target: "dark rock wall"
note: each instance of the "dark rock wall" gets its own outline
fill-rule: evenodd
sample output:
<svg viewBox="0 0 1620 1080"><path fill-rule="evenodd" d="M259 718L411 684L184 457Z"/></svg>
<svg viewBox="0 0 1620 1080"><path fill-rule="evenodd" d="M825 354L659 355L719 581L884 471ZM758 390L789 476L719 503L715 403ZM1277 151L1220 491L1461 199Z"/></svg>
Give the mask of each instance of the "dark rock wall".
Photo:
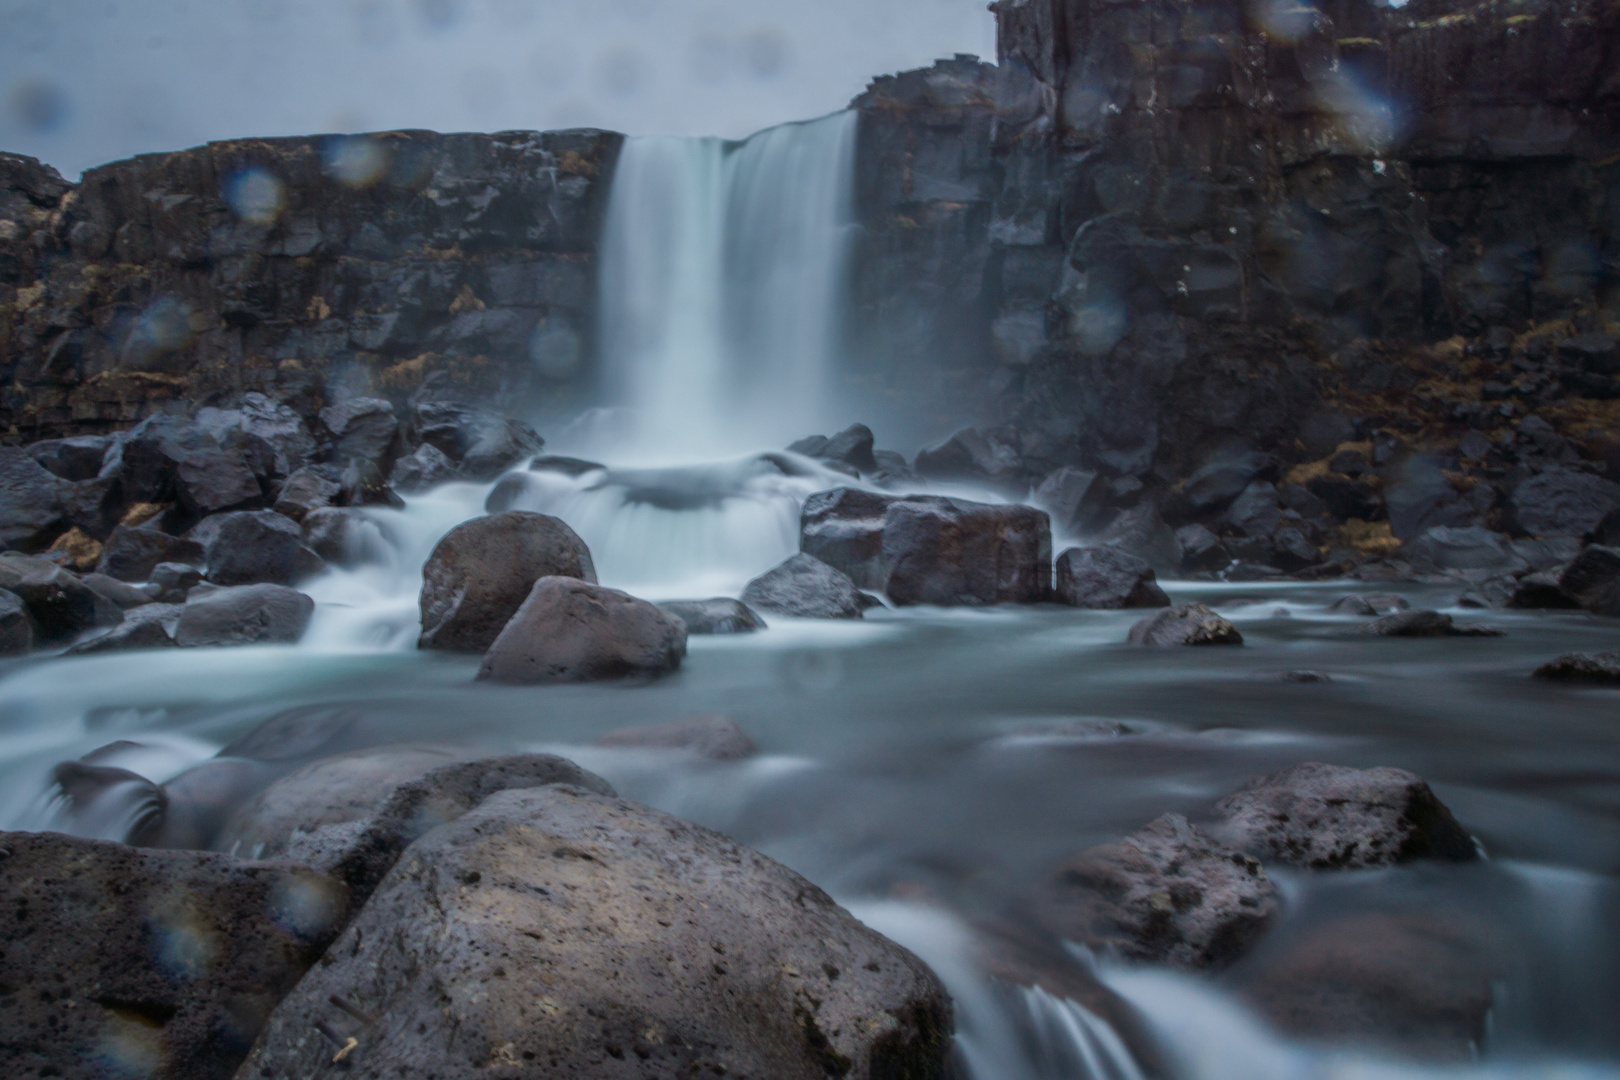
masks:
<svg viewBox="0 0 1620 1080"><path fill-rule="evenodd" d="M361 393L403 400L420 392L482 401L520 415L577 405L591 385L596 245L621 136L595 131L458 135L403 132L356 138L243 140L130 160L91 170L76 187L29 159L0 154L0 436L14 442L123 428L168 403L227 404L247 390L262 391L310 415L327 403Z"/></svg>
<svg viewBox="0 0 1620 1080"><path fill-rule="evenodd" d="M1433 343L1496 331L1495 349L1555 319L1555 337L1616 330L1620 234L1620 9L1597 0L1461 5L1419 1L1399 10L1340 0L1313 9L1291 4L1090 0L999 0L1000 66L959 59L877 82L855 104L862 114L864 233L856 285L855 376L932 424L934 436L971 419L1012 424L1032 478L1060 463L1084 464L1130 475L1184 476L1224 442L1238 440L1300 460L1300 424L1324 409L1387 413L1393 402L1355 396L1409 391L1431 373ZM1451 416L1408 418L1419 428Z"/></svg>

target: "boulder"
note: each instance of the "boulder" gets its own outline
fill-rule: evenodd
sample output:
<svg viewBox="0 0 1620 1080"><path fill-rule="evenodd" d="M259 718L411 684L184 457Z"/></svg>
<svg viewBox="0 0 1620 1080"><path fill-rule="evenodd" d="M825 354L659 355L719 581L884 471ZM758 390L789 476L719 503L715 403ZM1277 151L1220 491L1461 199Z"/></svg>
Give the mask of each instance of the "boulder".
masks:
<svg viewBox="0 0 1620 1080"><path fill-rule="evenodd" d="M1277 918L1280 908L1279 891L1256 859L1225 848L1178 814L1167 814L1119 842L1088 850L1052 873L1035 903L1038 920L1057 937L1132 961L1166 964L1187 969L1220 969L1240 958Z"/></svg>
<svg viewBox="0 0 1620 1080"><path fill-rule="evenodd" d="M27 607L40 643L65 640L94 629L116 625L123 617L123 611L117 604L103 597L74 574L47 559L10 553L0 556L0 587L20 598Z"/></svg>
<svg viewBox="0 0 1620 1080"><path fill-rule="evenodd" d="M1225 543L1204 525L1192 524L1175 531L1175 540L1183 555L1179 570L1186 573L1217 573L1229 567L1233 561L1232 553Z"/></svg>
<svg viewBox="0 0 1620 1080"><path fill-rule="evenodd" d="M878 485L888 489L914 489L924 483L923 479L910 465L906 458L898 452L878 450L872 453L877 469L871 478Z"/></svg>
<svg viewBox="0 0 1620 1080"><path fill-rule="evenodd" d="M1332 613L1372 617L1408 610L1410 605L1404 598L1390 594L1372 594L1370 595L1351 595L1342 597L1329 606L1328 611Z"/></svg>
<svg viewBox="0 0 1620 1080"><path fill-rule="evenodd" d="M1266 862L1316 869L1357 869L1405 863L1421 858L1465 863L1480 858L1475 842L1419 776L1396 768L1358 769L1308 762L1256 780L1216 804L1210 832L1221 841Z"/></svg>
<svg viewBox="0 0 1620 1080"><path fill-rule="evenodd" d="M26 451L15 447L0 447L0 549L42 550L69 527L65 506L70 494L71 484L48 471Z"/></svg>
<svg viewBox="0 0 1620 1080"><path fill-rule="evenodd" d="M878 465L874 455L875 438L870 428L858 423L830 437L818 456L845 464L857 470L865 476L878 472Z"/></svg>
<svg viewBox="0 0 1620 1080"><path fill-rule="evenodd" d="M928 604L949 606L1039 602L1049 598L1052 554L1050 520L1045 512L1026 506L996 506L954 499L910 498L894 502L886 510L883 531L883 561L889 569L884 590L897 605Z"/></svg>
<svg viewBox="0 0 1620 1080"><path fill-rule="evenodd" d="M476 482L487 482L544 451L544 440L528 425L495 413L449 402L427 402L415 406L414 421L416 436L421 442L438 450L462 478ZM430 484L444 481L429 480Z"/></svg>
<svg viewBox="0 0 1620 1080"><path fill-rule="evenodd" d="M416 494L443 484L465 479L455 463L433 444L425 443L413 453L400 458L394 465L389 481L390 485L402 494Z"/></svg>
<svg viewBox="0 0 1620 1080"><path fill-rule="evenodd" d="M361 561L366 553L365 531L370 522L364 511L356 508L323 507L312 511L304 517L302 524L303 542L327 564L339 566L349 566Z"/></svg>
<svg viewBox="0 0 1620 1080"><path fill-rule="evenodd" d="M1195 603L1169 609L1142 620L1129 630L1128 641L1131 645L1159 647L1175 646L1243 645L1242 635L1234 625L1203 604Z"/></svg>
<svg viewBox="0 0 1620 1080"><path fill-rule="evenodd" d="M936 977L914 956L863 926L800 876L724 837L650 809L570 786L499 791L458 819L421 837L396 864L320 967L283 1000L239 1076L300 1077L319 1073L344 1046L349 1067L364 1075L427 1075L452 1080L536 1071L568 1078L723 1075L794 1079L941 1076L951 1032L950 1003Z"/></svg>
<svg viewBox="0 0 1620 1080"><path fill-rule="evenodd" d="M1156 506L1150 503L1144 503L1121 513L1092 539L1094 544L1117 547L1147 561L1157 572L1174 574L1181 566L1182 552L1174 531L1165 523Z"/></svg>
<svg viewBox="0 0 1620 1080"><path fill-rule="evenodd" d="M306 465L288 475L273 506L274 511L296 522L301 522L313 511L333 505L342 494L341 473L331 465Z"/></svg>
<svg viewBox="0 0 1620 1080"><path fill-rule="evenodd" d="M174 414L158 413L141 422L109 450L104 471L112 471L121 482L125 499L132 502L179 502L193 518L260 502L263 492L256 475L240 447L223 447L215 437L192 421Z"/></svg>
<svg viewBox="0 0 1620 1080"><path fill-rule="evenodd" d="M174 475L174 493L181 505L194 517L204 517L224 511L263 505L263 492L257 476L242 453L232 453L220 448L200 445L176 460Z"/></svg>
<svg viewBox="0 0 1620 1080"><path fill-rule="evenodd" d="M1047 511L1056 529L1067 536L1079 536L1089 531L1101 514L1107 498L1107 487L1098 473L1069 466L1064 466L1049 474L1036 489L1033 499L1035 505Z"/></svg>
<svg viewBox="0 0 1620 1080"><path fill-rule="evenodd" d="M298 523L276 512L260 510L220 514L206 519L187 533L187 538L201 544L204 550L207 580L220 585L272 584L291 585L317 574L324 568L320 558L303 544L303 534Z"/></svg>
<svg viewBox="0 0 1620 1080"><path fill-rule="evenodd" d="M752 633L767 628L765 621L741 601L722 597L705 600L659 602L659 607L682 620L689 635L702 635Z"/></svg>
<svg viewBox="0 0 1620 1080"><path fill-rule="evenodd" d="M34 646L37 631L33 619L21 597L0 587L0 656L20 655L31 650Z"/></svg>
<svg viewBox="0 0 1620 1080"><path fill-rule="evenodd" d="M1384 491L1383 496L1393 536L1404 541L1414 538L1428 528L1444 525L1471 525L1476 523L1477 513L1470 505L1460 500L1456 489L1445 475L1442 463L1430 458L1414 458L1406 467L1402 476ZM1314 491L1326 501L1327 497L1313 487Z"/></svg>
<svg viewBox="0 0 1620 1080"><path fill-rule="evenodd" d="M1226 519L1234 527L1251 538L1261 539L1273 536L1282 524L1282 511L1276 487L1268 481L1255 481L1246 487L1227 510Z"/></svg>
<svg viewBox="0 0 1620 1080"><path fill-rule="evenodd" d="M173 563L202 566L206 563L207 553L203 545L191 539L172 536L152 526L133 527L121 525L114 529L105 544L98 572L125 582L141 582L149 580L154 568L160 564Z"/></svg>
<svg viewBox="0 0 1620 1080"><path fill-rule="evenodd" d="M759 754L759 747L731 718L720 714L706 714L668 723L627 728L612 732L595 740L594 745L612 748L682 750L704 759L720 761L742 760Z"/></svg>
<svg viewBox="0 0 1620 1080"><path fill-rule="evenodd" d="M0 938L0 971L5 972L6 1036L0 1039L0 1075L95 1080L111 1075L149 1076L193 1080L232 1076L279 999L292 989L340 930L349 910L345 888L324 875L297 866L252 864L213 854L146 850L49 833L0 833L0 906L7 914L7 930Z"/></svg>
<svg viewBox="0 0 1620 1080"><path fill-rule="evenodd" d="M70 438L47 440L30 444L26 452L44 468L61 479L73 482L92 480L99 476L110 441L106 436L80 436Z"/></svg>
<svg viewBox="0 0 1620 1080"><path fill-rule="evenodd" d="M1356 912L1277 934L1236 977L1239 993L1274 1027L1295 1038L1367 1045L1421 1058L1471 1062L1486 1043L1495 982L1509 974L1494 955L1500 939L1459 911Z"/></svg>
<svg viewBox="0 0 1620 1080"><path fill-rule="evenodd" d="M1310 542L1299 528L1285 527L1278 529L1272 537L1273 551L1272 560L1278 568L1286 572L1297 574L1322 562L1322 552L1316 545Z"/></svg>
<svg viewBox="0 0 1620 1080"><path fill-rule="evenodd" d="M1373 636L1405 638L1476 637L1492 637L1503 636L1504 632L1499 629L1483 626L1457 626L1450 615L1431 610L1400 611L1383 617L1361 629L1361 633Z"/></svg>
<svg viewBox="0 0 1620 1080"><path fill-rule="evenodd" d="M1515 552L1508 537L1478 526L1464 527L1436 526L1428 529L1404 543L1396 554L1421 572L1428 573L1439 571L1487 571L1505 575L1524 571L1530 565Z"/></svg>
<svg viewBox="0 0 1620 1080"><path fill-rule="evenodd" d="M1274 477L1276 462L1270 455L1256 452L1246 452L1233 455L1226 455L1208 463L1190 476L1183 487L1182 496L1189 506L1198 511L1215 511L1227 507L1253 483L1269 476Z"/></svg>
<svg viewBox="0 0 1620 1080"><path fill-rule="evenodd" d="M1581 607L1580 602L1563 590L1559 583L1560 575L1550 572L1528 574L1514 582L1511 594L1506 601L1506 606L1518 609L1577 609Z"/></svg>
<svg viewBox="0 0 1620 1080"><path fill-rule="evenodd" d="M175 647L174 637L183 607L179 604L150 603L144 606L126 612L123 620L106 633L84 640L67 650L66 655L92 655L110 652Z"/></svg>
<svg viewBox="0 0 1620 1080"><path fill-rule="evenodd" d="M1169 607L1170 599L1158 585L1154 571L1145 561L1117 548L1093 547L1065 551L1056 563L1056 597L1058 601L1079 608L1107 609Z"/></svg>
<svg viewBox="0 0 1620 1080"><path fill-rule="evenodd" d="M437 544L424 567L424 583L420 601L423 628L418 647L463 652L485 652L529 597L538 579L555 576L570 577L595 584L596 576L590 554L583 541L565 523L553 517L521 511L505 511L458 525Z"/></svg>
<svg viewBox="0 0 1620 1080"><path fill-rule="evenodd" d="M1620 649L1596 654L1567 654L1538 667L1534 673L1537 678L1554 681L1611 685L1620 685Z"/></svg>
<svg viewBox="0 0 1620 1080"><path fill-rule="evenodd" d="M315 604L311 598L291 588L274 584L256 584L244 586L219 588L192 596L183 607L174 632L175 643L183 647L206 647L260 644L293 644L301 638L313 615Z"/></svg>
<svg viewBox="0 0 1620 1080"><path fill-rule="evenodd" d="M687 629L681 620L647 601L573 577L549 576L536 582L529 596L487 650L477 678L515 685L583 682L628 677L657 677L677 670L687 650Z"/></svg>
<svg viewBox="0 0 1620 1080"><path fill-rule="evenodd" d="M196 424L210 434L223 446L249 446L247 457L258 460L260 476L289 477L310 463L316 451L316 442L298 414L293 409L258 392L244 393L240 406L231 409L205 408L197 411Z"/></svg>
<svg viewBox="0 0 1620 1080"><path fill-rule="evenodd" d="M1305 485L1310 494L1319 499L1330 515L1341 521L1359 520L1372 521L1384 516L1384 507L1377 491L1369 481L1340 474L1328 473L1313 478Z"/></svg>
<svg viewBox="0 0 1620 1080"><path fill-rule="evenodd" d="M160 563L151 572L148 588L156 590L158 602L183 604L191 589L202 583L202 573L197 567L182 563Z"/></svg>
<svg viewBox="0 0 1620 1080"><path fill-rule="evenodd" d="M996 428L969 428L958 432L937 446L919 451L914 464L915 471L926 479L988 484L1006 491L1028 490L1021 483L1023 467L1020 452L1016 444L1016 431Z"/></svg>
<svg viewBox="0 0 1620 1080"><path fill-rule="evenodd" d="M864 616L858 588L848 575L810 555L801 553L749 582L742 594L741 600L752 609L791 617L845 619L858 619Z"/></svg>
<svg viewBox="0 0 1620 1080"><path fill-rule="evenodd" d="M1620 548L1595 545L1584 548L1558 577L1558 589L1581 605L1604 615L1620 615Z"/></svg>
<svg viewBox="0 0 1620 1080"><path fill-rule="evenodd" d="M846 573L859 588L881 590L886 586L890 569L884 558L884 530L889 508L898 498L857 488L842 487L814 494L807 499L801 512L800 531L801 552Z"/></svg>
<svg viewBox="0 0 1620 1080"><path fill-rule="evenodd" d="M1513 490L1510 503L1515 522L1525 532L1533 536L1564 536L1583 537L1595 531L1605 517L1620 507L1620 483L1584 473L1563 469L1550 469L1521 483Z"/></svg>
<svg viewBox="0 0 1620 1080"><path fill-rule="evenodd" d="M387 400L373 398L352 398L321 410L319 419L330 444L326 459L342 469L355 459L370 463L386 475L399 451L400 427L394 408Z"/></svg>

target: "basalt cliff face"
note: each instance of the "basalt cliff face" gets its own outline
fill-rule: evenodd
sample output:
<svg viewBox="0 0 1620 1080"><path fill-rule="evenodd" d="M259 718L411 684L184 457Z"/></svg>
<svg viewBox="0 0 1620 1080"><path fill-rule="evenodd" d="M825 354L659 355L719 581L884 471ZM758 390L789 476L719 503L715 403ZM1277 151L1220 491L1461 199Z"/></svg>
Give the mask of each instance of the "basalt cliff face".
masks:
<svg viewBox="0 0 1620 1080"><path fill-rule="evenodd" d="M1573 440L1588 467L1602 471L1619 424L1616 337L1620 315L1620 8L1595 0L1412 4L1393 10L1354 0L1308 5L1222 0L998 0L999 66L964 57L874 83L861 99L863 233L856 344L875 392L926 410L933 424L977 410L990 443L1022 458L1024 481L1066 464L1167 488L1220 452L1269 451L1288 465L1324 457L1340 444L1389 431L1415 448L1449 455L1470 429L1501 447L1532 412Z"/></svg>

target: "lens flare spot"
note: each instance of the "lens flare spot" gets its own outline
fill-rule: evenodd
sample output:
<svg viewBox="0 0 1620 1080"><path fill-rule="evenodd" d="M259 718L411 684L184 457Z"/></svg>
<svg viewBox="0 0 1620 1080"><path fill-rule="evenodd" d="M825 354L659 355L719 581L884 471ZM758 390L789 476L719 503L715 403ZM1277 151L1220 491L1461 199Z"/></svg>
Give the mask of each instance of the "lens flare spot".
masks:
<svg viewBox="0 0 1620 1080"><path fill-rule="evenodd" d="M387 174L391 163L391 156L387 148L380 140L367 136L335 137L326 141L322 151L323 166L327 174L345 186L355 190L363 190L373 186Z"/></svg>
<svg viewBox="0 0 1620 1080"><path fill-rule="evenodd" d="M251 168L238 173L228 182L225 194L227 203L240 219L250 224L263 226L274 225L286 208L285 186L268 170L261 168Z"/></svg>

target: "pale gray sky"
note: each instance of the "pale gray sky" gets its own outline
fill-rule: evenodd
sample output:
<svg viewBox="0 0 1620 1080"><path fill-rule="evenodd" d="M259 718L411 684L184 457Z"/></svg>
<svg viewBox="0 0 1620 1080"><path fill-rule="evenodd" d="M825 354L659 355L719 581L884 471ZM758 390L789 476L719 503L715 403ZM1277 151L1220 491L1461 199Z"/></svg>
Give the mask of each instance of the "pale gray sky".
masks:
<svg viewBox="0 0 1620 1080"><path fill-rule="evenodd" d="M595 126L635 133L744 135L776 123L840 109L876 75L917 67L960 51L994 57L994 30L985 0L0 0L0 148L39 157L73 178L83 169L119 157L234 137L416 128L456 131Z"/></svg>

